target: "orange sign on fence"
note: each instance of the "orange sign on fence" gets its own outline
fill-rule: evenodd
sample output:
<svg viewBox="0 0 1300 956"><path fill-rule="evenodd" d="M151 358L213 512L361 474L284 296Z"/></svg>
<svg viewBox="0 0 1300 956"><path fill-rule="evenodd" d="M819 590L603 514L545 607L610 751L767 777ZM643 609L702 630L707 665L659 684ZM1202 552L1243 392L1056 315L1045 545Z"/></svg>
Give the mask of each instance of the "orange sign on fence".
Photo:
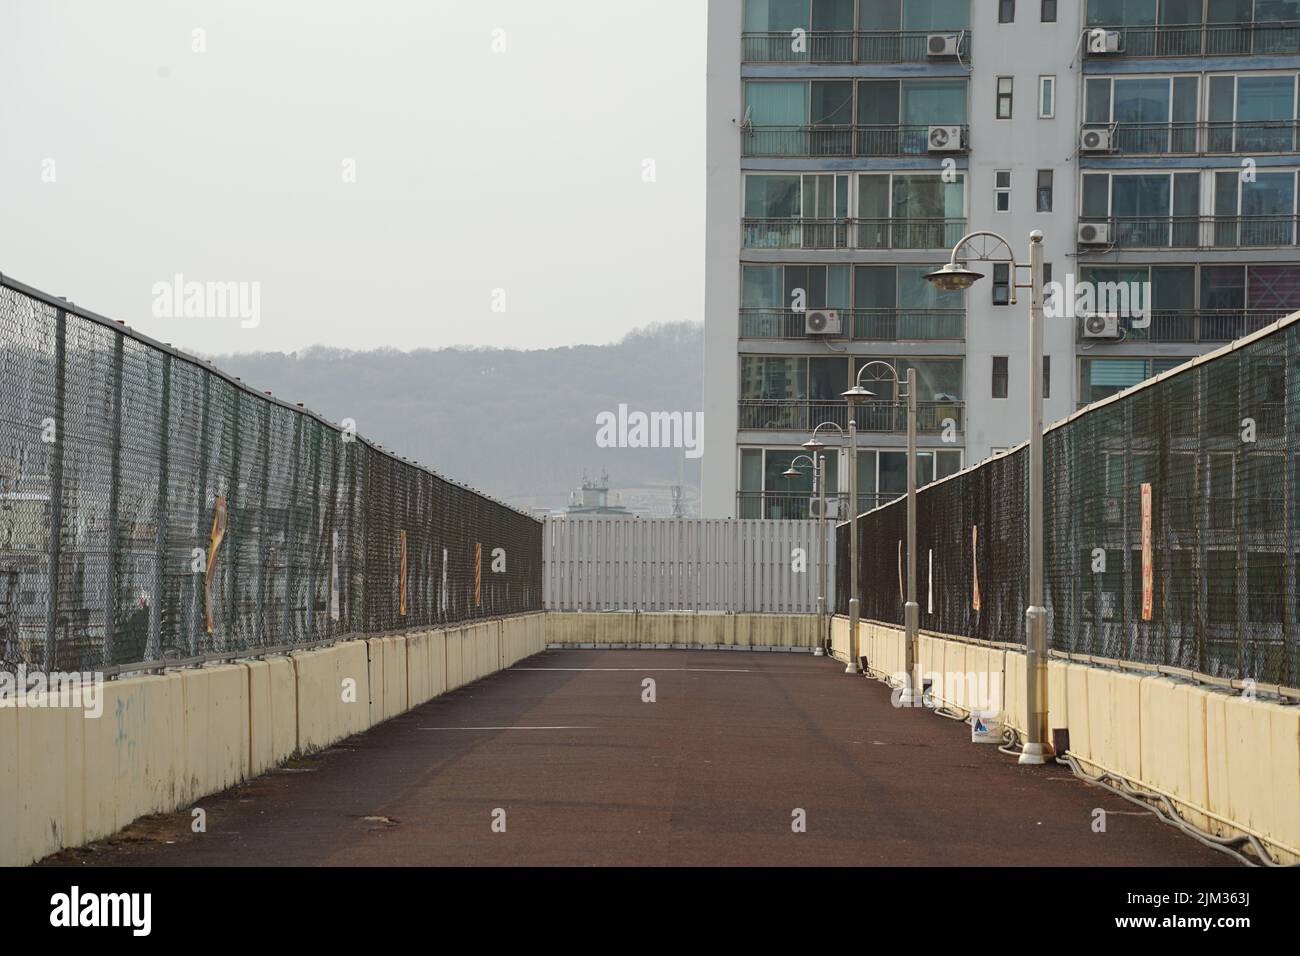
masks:
<svg viewBox="0 0 1300 956"><path fill-rule="evenodd" d="M978 573L978 525L972 525L972 609L978 612L981 608L981 602Z"/></svg>
<svg viewBox="0 0 1300 956"><path fill-rule="evenodd" d="M210 635L214 630L212 587L218 552L223 541L227 526L227 506L225 497L218 495L215 502L214 519L210 535L210 545L206 563L204 584L206 628Z"/></svg>
<svg viewBox="0 0 1300 956"><path fill-rule="evenodd" d="M1152 542L1152 483L1144 483L1140 485L1141 501L1141 535L1142 607L1141 620L1153 620L1153 565Z"/></svg>

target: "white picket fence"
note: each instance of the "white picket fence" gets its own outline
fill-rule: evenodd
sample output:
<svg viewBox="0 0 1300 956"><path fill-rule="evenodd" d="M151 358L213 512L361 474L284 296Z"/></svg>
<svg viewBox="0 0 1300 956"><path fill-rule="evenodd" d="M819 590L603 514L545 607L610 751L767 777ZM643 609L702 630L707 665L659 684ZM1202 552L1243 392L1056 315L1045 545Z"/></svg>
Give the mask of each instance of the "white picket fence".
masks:
<svg viewBox="0 0 1300 956"><path fill-rule="evenodd" d="M547 610L568 611L630 610L653 611L686 610L761 613L815 613L818 587L818 552L817 521L642 518L607 516L548 517L544 535L544 600ZM828 593L834 587L834 522L827 524ZM829 606L833 607L833 594L827 593Z"/></svg>

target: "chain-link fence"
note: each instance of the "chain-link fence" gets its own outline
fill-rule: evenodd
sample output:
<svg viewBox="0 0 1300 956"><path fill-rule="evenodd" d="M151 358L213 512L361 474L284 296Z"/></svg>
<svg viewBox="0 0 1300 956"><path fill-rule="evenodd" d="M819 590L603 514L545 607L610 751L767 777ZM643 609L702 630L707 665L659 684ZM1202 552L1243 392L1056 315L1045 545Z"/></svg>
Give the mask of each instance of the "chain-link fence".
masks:
<svg viewBox="0 0 1300 956"><path fill-rule="evenodd" d="M408 462L303 409L259 393L202 361L171 349L72 305L0 276L0 668L118 671L143 663L190 661L238 656L368 634L541 609L541 522Z"/></svg>
<svg viewBox="0 0 1300 956"><path fill-rule="evenodd" d="M1300 578L1300 472L1297 461L1300 384L1300 316L1293 316L1249 338L1088 408L1047 431L1045 441L1045 582L1051 646L1057 650L1183 668L1212 676L1300 686L1300 630L1297 626L1297 585ZM918 494L918 596L922 629L987 640L1023 642L1028 575L1028 453L1025 446L922 489ZM861 617L902 625L907 503L902 499L859 517ZM837 528L838 612L846 615L849 596L848 523Z"/></svg>

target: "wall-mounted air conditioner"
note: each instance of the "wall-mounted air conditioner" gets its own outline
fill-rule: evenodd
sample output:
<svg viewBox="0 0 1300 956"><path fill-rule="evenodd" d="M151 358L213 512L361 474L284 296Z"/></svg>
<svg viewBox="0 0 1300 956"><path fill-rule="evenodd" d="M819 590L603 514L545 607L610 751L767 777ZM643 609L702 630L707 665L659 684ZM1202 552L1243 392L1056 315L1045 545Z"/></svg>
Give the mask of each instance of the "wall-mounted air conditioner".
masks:
<svg viewBox="0 0 1300 956"><path fill-rule="evenodd" d="M1112 134L1110 128L1092 128L1083 130L1081 138L1080 149L1085 152L1103 152L1112 150Z"/></svg>
<svg viewBox="0 0 1300 956"><path fill-rule="evenodd" d="M960 34L928 34L927 39L927 55L933 57L955 57L959 55Z"/></svg>
<svg viewBox="0 0 1300 956"><path fill-rule="evenodd" d="M1090 29L1085 34L1085 49L1090 54L1105 54L1121 52L1121 34L1117 31L1110 31L1102 29Z"/></svg>
<svg viewBox="0 0 1300 956"><path fill-rule="evenodd" d="M1118 316L1114 314L1094 314L1083 317L1082 338L1091 339L1105 339L1112 340L1119 339L1122 335Z"/></svg>
<svg viewBox="0 0 1300 956"><path fill-rule="evenodd" d="M933 152L954 152L963 150L963 128L958 125L936 125L928 127L928 151Z"/></svg>
<svg viewBox="0 0 1300 956"><path fill-rule="evenodd" d="M1080 244L1093 245L1110 245L1110 227L1108 223L1081 223L1078 227L1077 239Z"/></svg>
<svg viewBox="0 0 1300 956"><path fill-rule="evenodd" d="M810 310L805 313L805 332L809 335L840 335L842 327L839 311L832 310Z"/></svg>

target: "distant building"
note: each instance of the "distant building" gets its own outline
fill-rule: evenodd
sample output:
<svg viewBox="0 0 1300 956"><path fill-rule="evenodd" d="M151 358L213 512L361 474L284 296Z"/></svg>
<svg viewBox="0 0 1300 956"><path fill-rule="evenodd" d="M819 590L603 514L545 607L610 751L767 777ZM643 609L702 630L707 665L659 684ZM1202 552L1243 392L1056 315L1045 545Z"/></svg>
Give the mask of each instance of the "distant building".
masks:
<svg viewBox="0 0 1300 956"><path fill-rule="evenodd" d="M620 504L609 504L609 479L607 473L603 472L598 480L584 476L581 488L571 494L571 501L565 513L571 515L610 515L633 516L632 512Z"/></svg>

